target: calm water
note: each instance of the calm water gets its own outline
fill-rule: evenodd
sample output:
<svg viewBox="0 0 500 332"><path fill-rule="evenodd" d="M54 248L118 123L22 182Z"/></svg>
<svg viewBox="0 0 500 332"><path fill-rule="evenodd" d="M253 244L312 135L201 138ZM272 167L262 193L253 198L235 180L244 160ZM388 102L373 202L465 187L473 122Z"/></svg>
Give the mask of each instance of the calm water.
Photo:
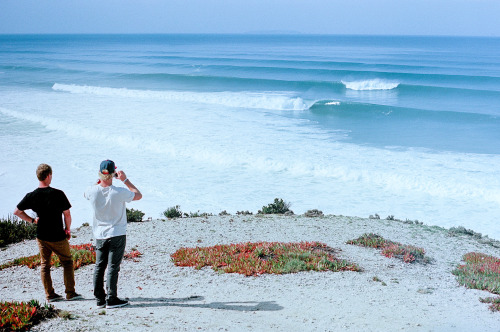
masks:
<svg viewBox="0 0 500 332"><path fill-rule="evenodd" d="M73 205L74 226L91 220L90 207L81 194L96 178L98 165L102 159L113 159L143 192L144 200L130 204L156 219L167 208L179 204L184 212L256 211L279 197L289 202L297 214L316 208L326 213L366 217L371 214L421 220L427 224L449 227L461 225L500 239L497 217L500 213L500 38L318 36L186 35L14 36L0 35L0 189L0 216L10 214L24 194L37 186L34 169L41 162L52 164L54 171L53 186L65 190Z"/></svg>

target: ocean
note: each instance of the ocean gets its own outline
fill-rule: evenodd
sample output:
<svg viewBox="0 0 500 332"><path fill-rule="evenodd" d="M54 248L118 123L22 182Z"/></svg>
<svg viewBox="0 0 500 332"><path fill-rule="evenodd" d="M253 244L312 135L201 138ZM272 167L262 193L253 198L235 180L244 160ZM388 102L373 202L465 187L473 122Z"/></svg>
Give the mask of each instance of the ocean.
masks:
<svg viewBox="0 0 500 332"><path fill-rule="evenodd" d="M7 217L26 193L38 187L35 170L39 163L49 163L53 168L53 187L64 190L72 204L73 228L91 220L91 208L83 196L84 188L96 182L99 163L105 159L113 159L145 196L127 206L147 213L145 217L161 218L164 210L177 205L186 213L257 211L277 198L285 200L297 215L316 208L327 214L366 217L377 214L382 218L392 216L444 227L462 226L500 240L500 38L446 37L288 35L180 35L0 35L0 217Z"/></svg>

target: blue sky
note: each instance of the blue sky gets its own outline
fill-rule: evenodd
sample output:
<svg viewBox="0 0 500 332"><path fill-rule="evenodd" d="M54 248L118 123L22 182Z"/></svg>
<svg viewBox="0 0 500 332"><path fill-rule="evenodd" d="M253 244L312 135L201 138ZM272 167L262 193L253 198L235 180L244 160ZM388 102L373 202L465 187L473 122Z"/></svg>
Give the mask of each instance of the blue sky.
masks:
<svg viewBox="0 0 500 332"><path fill-rule="evenodd" d="M102 0L0 0L0 33L205 33L229 33L292 32L322 34L432 35L500 36L500 0L285 0Z"/></svg>

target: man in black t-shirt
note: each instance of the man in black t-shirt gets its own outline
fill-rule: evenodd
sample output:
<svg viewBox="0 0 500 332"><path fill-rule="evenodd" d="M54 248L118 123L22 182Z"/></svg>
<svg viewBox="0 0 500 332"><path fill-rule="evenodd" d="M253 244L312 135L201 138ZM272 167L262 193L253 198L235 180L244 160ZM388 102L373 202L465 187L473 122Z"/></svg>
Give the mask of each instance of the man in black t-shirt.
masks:
<svg viewBox="0 0 500 332"><path fill-rule="evenodd" d="M74 270L72 258L69 245L71 220L71 216L70 211L71 205L63 191L50 187L52 176L52 170L50 166L46 164L40 164L37 169L36 173L39 181L39 187L32 192L28 193L16 207L14 214L25 221L37 224L37 240L40 252L41 260L41 277L48 302L55 302L63 299L63 297L57 294L54 290L50 273L51 261L51 256L54 252L59 258L64 270L64 280L66 296L66 300L76 300L83 297L75 292ZM39 217L33 218L26 214L24 211L29 209L33 210Z"/></svg>

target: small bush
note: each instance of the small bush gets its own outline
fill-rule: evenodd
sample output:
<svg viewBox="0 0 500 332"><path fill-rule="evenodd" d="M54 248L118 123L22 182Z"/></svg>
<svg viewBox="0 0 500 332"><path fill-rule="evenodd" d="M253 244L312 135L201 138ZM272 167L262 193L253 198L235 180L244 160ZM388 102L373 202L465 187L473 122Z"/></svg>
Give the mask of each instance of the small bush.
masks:
<svg viewBox="0 0 500 332"><path fill-rule="evenodd" d="M380 216L377 214L373 215L371 215L370 214L369 219L380 219Z"/></svg>
<svg viewBox="0 0 500 332"><path fill-rule="evenodd" d="M314 210L309 210L303 214L305 215L303 216L310 217L320 217L324 216L323 212L317 209L312 209Z"/></svg>
<svg viewBox="0 0 500 332"><path fill-rule="evenodd" d="M0 247L4 247L10 244L20 242L26 240L35 239L37 231L37 226L33 224L28 223L20 219L15 216L10 215L5 219L0 217Z"/></svg>
<svg viewBox="0 0 500 332"><path fill-rule="evenodd" d="M70 320L74 319L75 318L71 313L71 312L65 310L61 310L58 315L61 319Z"/></svg>
<svg viewBox="0 0 500 332"><path fill-rule="evenodd" d="M253 213L247 210L245 211L237 211L236 214L239 215L252 215Z"/></svg>
<svg viewBox="0 0 500 332"><path fill-rule="evenodd" d="M127 221L128 222L142 222L142 218L146 214L139 210L130 209L126 209Z"/></svg>
<svg viewBox="0 0 500 332"><path fill-rule="evenodd" d="M219 215L220 216L228 216L232 215L225 210L224 210L220 212Z"/></svg>
<svg viewBox="0 0 500 332"><path fill-rule="evenodd" d="M281 199L275 198L273 203L268 204L268 206L264 206L261 208L263 209L258 211L259 214L284 214L290 211L292 215L293 213L294 212L289 209L290 205L290 203L285 202Z"/></svg>
<svg viewBox="0 0 500 332"><path fill-rule="evenodd" d="M190 218L203 217L213 216L213 214L204 212L202 213L200 213L199 209L196 213L191 212L187 215L186 213L185 216Z"/></svg>
<svg viewBox="0 0 500 332"><path fill-rule="evenodd" d="M163 215L167 218L181 218L182 216L182 212L179 205L177 205L172 207L171 207L163 212Z"/></svg>
<svg viewBox="0 0 500 332"><path fill-rule="evenodd" d="M466 229L466 228L462 226L457 226L459 227L452 227L448 230L448 234L452 236L464 235L471 236L477 238L481 238L482 236L482 234L481 233L477 233L470 229Z"/></svg>
<svg viewBox="0 0 500 332"><path fill-rule="evenodd" d="M492 246L496 248L500 248L500 241L493 239L491 239L486 235L483 236L481 233L478 233L470 229L466 229L466 228L462 226L457 226L459 227L451 227L448 231L448 235L451 236L461 236L461 235L473 237L475 239L480 243L485 244Z"/></svg>

